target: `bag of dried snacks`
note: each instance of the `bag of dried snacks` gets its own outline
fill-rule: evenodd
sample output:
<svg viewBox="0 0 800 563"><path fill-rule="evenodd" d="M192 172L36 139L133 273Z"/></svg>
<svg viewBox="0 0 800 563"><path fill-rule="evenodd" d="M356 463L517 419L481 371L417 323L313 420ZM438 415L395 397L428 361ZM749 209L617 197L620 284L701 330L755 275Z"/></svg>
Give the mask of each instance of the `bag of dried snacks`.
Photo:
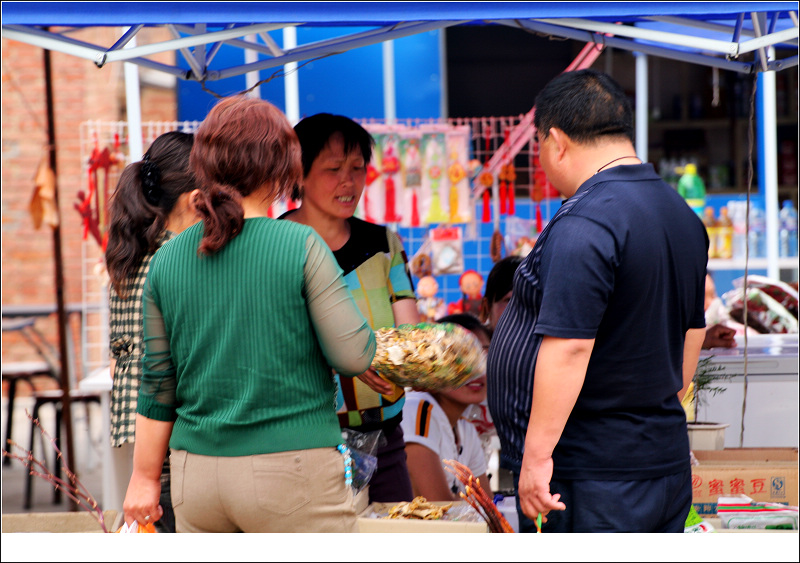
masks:
<svg viewBox="0 0 800 563"><path fill-rule="evenodd" d="M473 333L461 326L450 323L422 323L415 325L408 324L397 327L382 328L376 331L377 350L371 367L386 379L398 385L429 391L458 387L475 378L485 374L486 365L481 343Z"/></svg>

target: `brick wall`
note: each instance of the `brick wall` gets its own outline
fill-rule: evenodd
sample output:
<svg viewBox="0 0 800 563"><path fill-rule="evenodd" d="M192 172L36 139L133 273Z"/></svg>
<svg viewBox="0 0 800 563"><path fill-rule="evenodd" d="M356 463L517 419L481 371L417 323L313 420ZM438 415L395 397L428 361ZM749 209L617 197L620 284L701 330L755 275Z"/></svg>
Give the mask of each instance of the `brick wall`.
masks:
<svg viewBox="0 0 800 563"><path fill-rule="evenodd" d="M43 49L3 38L2 43L2 304L47 304L56 302L53 230L46 226L34 230L28 208L34 185L33 181L40 159L46 155L47 127ZM67 303L81 303L81 275L82 233L80 216L73 207L79 190L85 190L82 168L79 133L81 123L88 120L126 120L123 63L111 63L99 69L90 61L51 51L59 197L64 281L64 296ZM142 120L175 120L177 116L175 89L158 88L142 84ZM32 359L31 347L15 333L3 333L2 362ZM120 28L82 30L70 36L97 45L110 46L118 36ZM50 341L56 345L59 340L54 315L38 323ZM80 342L78 318L72 318L75 345ZM174 61L174 53L159 54L159 61ZM98 245L89 245L89 250L101 258ZM165 34L165 30L147 30L147 34Z"/></svg>

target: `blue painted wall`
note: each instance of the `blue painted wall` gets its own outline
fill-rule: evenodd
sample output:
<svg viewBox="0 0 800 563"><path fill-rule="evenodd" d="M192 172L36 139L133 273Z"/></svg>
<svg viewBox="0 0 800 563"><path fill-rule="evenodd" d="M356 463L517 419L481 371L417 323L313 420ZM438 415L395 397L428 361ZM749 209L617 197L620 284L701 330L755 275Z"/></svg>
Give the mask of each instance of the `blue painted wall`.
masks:
<svg viewBox="0 0 800 563"><path fill-rule="evenodd" d="M381 44L375 44L317 60L298 62L300 117L321 112L337 113L355 118L384 118L382 54ZM442 92L440 71L439 31L434 31L394 40L396 112L398 118L439 118ZM217 99L196 82L178 81L178 120L202 120ZM297 32L297 42L301 45L350 33L357 33L371 28L300 28ZM260 86L261 96L285 111L284 80L281 75ZM224 96L242 92L246 87L246 77L242 76L207 83L206 88ZM244 64L244 52L239 48L222 46L211 65L211 70L227 65ZM282 74L283 67L260 70L259 80L269 79L275 73ZM282 45L282 31L269 33L278 45ZM188 69L188 64L179 56L179 64Z"/></svg>

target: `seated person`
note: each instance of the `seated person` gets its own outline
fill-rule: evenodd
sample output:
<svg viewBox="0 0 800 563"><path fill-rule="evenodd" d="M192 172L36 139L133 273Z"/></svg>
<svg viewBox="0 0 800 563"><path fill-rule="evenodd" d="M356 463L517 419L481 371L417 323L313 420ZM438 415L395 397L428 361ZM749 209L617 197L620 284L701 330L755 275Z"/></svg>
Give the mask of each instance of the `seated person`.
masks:
<svg viewBox="0 0 800 563"><path fill-rule="evenodd" d="M406 443L407 463L414 496L423 496L430 501L447 501L459 499L458 493L463 491L463 486L456 476L446 470L442 460L453 459L467 466L479 480L481 486L491 498L492 493L487 474L487 461L481 441L474 426L461 415L469 405L481 403L486 398L486 376L482 376L458 388L432 392L414 390L407 393L403 413L402 425ZM487 351L490 340L490 332L477 318L469 314L453 314L441 318L436 322L447 322L457 324L473 332Z"/></svg>

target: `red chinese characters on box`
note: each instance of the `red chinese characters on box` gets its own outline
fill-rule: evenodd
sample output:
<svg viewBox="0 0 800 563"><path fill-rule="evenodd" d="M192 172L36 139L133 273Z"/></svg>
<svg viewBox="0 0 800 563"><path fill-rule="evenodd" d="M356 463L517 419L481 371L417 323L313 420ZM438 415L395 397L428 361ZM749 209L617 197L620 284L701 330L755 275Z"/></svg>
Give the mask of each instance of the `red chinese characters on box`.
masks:
<svg viewBox="0 0 800 563"><path fill-rule="evenodd" d="M750 479L748 483L743 479L737 477L729 479L727 482L721 479L711 479L704 483L702 476L697 475L693 475L692 484L694 494L700 493L703 496L707 496L711 497L723 495L729 495L744 494L748 495L764 493L766 490L766 479L762 478Z"/></svg>

